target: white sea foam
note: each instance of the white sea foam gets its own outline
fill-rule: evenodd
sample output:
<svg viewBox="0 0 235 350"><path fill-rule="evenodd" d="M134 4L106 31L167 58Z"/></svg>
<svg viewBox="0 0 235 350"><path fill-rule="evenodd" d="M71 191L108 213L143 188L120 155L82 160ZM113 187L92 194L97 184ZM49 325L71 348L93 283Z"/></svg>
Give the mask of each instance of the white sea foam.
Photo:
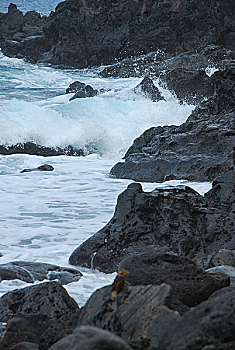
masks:
<svg viewBox="0 0 235 350"><path fill-rule="evenodd" d="M3 255L0 259L0 264L15 260L39 261L68 266L68 257L76 247L106 224L113 214L118 194L123 191L131 181L108 178L109 170L121 157L134 140L147 128L158 125L174 124L178 125L185 121L194 106L182 105L167 91L160 89L166 100L155 103L133 93L133 89L141 80L137 78L129 79L105 79L98 77L97 70L59 70L39 65L32 65L21 60L7 58L0 54L0 144L10 145L19 142L32 141L47 146L61 146L71 145L83 148L89 146L97 153L86 157L54 157L46 158L24 155L0 156L0 212L1 232L0 251ZM82 269L84 276L80 281L65 287L80 305L84 304L92 291L99 287L109 283L113 280L114 275L108 275L92 270ZM111 90L94 98L69 101L70 95L65 95L65 88L76 79L91 84L94 88ZM45 162L52 164L56 170L49 173L36 172L20 174L21 169L36 167ZM19 287L28 285L18 280L0 282L0 294ZM156 186L160 187L171 184L185 183L182 181L171 181L164 184L143 184L144 190L153 190ZM202 194L210 188L210 183L202 184L192 183L191 186Z"/></svg>

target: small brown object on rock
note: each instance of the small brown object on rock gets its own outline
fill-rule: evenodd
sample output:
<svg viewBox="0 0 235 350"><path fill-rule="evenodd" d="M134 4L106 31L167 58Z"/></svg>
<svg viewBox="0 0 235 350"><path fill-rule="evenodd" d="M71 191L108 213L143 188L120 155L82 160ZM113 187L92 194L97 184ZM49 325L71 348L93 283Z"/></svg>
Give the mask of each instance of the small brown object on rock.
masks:
<svg viewBox="0 0 235 350"><path fill-rule="evenodd" d="M118 274L115 279L112 285L112 297L116 297L117 293L118 293L123 290L125 284L130 285L130 283L124 279L125 277L129 272L127 270L123 269L118 273Z"/></svg>

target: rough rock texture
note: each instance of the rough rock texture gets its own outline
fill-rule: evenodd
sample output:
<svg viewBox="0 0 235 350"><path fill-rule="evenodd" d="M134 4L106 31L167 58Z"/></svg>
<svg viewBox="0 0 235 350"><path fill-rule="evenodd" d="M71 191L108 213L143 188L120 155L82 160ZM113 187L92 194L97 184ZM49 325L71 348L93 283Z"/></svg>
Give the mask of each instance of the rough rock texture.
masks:
<svg viewBox="0 0 235 350"><path fill-rule="evenodd" d="M234 206L235 178L235 168L215 179L212 189L203 197L190 188L181 186L157 189L151 192L143 192L141 185L136 183L129 185L127 189L119 195L114 215L108 224L74 251L70 257L71 264L90 267L93 258L93 266L101 271L110 272L116 271L121 260L127 256L136 253L141 253L145 247L151 246L160 251L170 251L192 259L202 266L208 265L210 257L222 247L232 249L235 245L235 213Z"/></svg>
<svg viewBox="0 0 235 350"><path fill-rule="evenodd" d="M7 293L0 298L0 321L7 321L12 318L16 315L20 314L27 315L38 314L52 318L57 319L64 314L74 311L78 309L76 302L69 296L67 292L59 283L55 282L47 282L32 286L21 289L16 290Z"/></svg>
<svg viewBox="0 0 235 350"><path fill-rule="evenodd" d="M188 312L169 329L168 329L166 334L161 340L158 350L195 350L202 349L206 350L229 349L233 349L235 344L235 315L234 311L235 305L235 290L225 293L202 303Z"/></svg>
<svg viewBox="0 0 235 350"><path fill-rule="evenodd" d="M4 155L19 154L17 153L23 154L38 155L47 157L48 156L66 155L71 156L84 156L84 151L80 149L76 149L71 146L68 146L62 149L62 148L57 147L55 148L38 145L32 142L28 142L24 143L19 143L15 145L9 146L4 145L0 145L0 154Z"/></svg>
<svg viewBox="0 0 235 350"><path fill-rule="evenodd" d="M15 261L9 263L0 265L0 281L4 280L8 280L17 279L30 283L37 281L35 280L42 281L45 279L53 280L58 279L59 283L66 284L77 281L81 278L82 274L77 270L72 268L62 267L50 264L35 262Z"/></svg>
<svg viewBox="0 0 235 350"><path fill-rule="evenodd" d="M146 76L134 89L134 91L136 94L140 94L146 96L144 97L150 98L153 102L157 102L164 99L161 95L159 89L158 89L150 78Z"/></svg>
<svg viewBox="0 0 235 350"><path fill-rule="evenodd" d="M212 268L205 270L209 273L213 273L211 274L217 273L221 274L225 276L229 277L230 281L230 286L235 286L235 267L230 266L226 265L221 265L223 266L219 266L213 267Z"/></svg>
<svg viewBox="0 0 235 350"><path fill-rule="evenodd" d="M163 332L163 330L179 319L179 313L168 309L171 305L171 286L164 284L157 286L130 286L124 285L123 289L119 291L115 297L111 297L112 286L103 287L95 292L90 298L85 306L81 311L79 320L79 324L84 325L93 325L110 331L120 336L138 349L145 349L149 344L157 344Z"/></svg>
<svg viewBox="0 0 235 350"><path fill-rule="evenodd" d="M205 272L196 266L196 264L186 258L167 253L161 254L156 252L154 253L147 250L145 253L128 257L121 262L119 266L119 270L126 269L129 273L125 279L132 285L146 285L150 284L157 285L164 283L171 285L173 294L177 296L180 301L188 306L192 307L207 299L213 292L224 287L229 286L230 283L229 278L224 278L220 275L211 275Z"/></svg>
<svg viewBox="0 0 235 350"><path fill-rule="evenodd" d="M197 181L211 181L219 174L226 171L235 164L235 70L231 65L230 68L223 71L215 72L211 78L215 89L215 94L209 100L204 102L198 107L194 111L184 124L177 126L153 127L146 131L138 138L134 142L125 155L125 162L116 164L111 170L110 175L120 178L129 178L138 181L143 181L156 182L174 178L179 179L185 179Z"/></svg>
<svg viewBox="0 0 235 350"><path fill-rule="evenodd" d="M117 336L107 331L99 329L99 328L91 326L82 326L75 329L73 333L69 336L61 340L50 348L50 350L68 350L66 349L73 350L112 350L131 350L131 348L124 340Z"/></svg>
<svg viewBox="0 0 235 350"><path fill-rule="evenodd" d="M211 43L222 44L227 48L234 49L234 33L233 24L234 2L230 0L225 1L219 0L215 3L211 1L201 3L196 0L170 0L160 1L148 0L144 1L128 0L118 0L114 2L103 0L68 0L58 5L55 12L51 13L45 24L43 22L43 35L41 35L41 25L38 36L32 36L29 30L26 37L19 42L6 41L8 38L12 39L12 29L5 26L1 23L7 21L20 40L22 31L21 26L22 14L18 13L12 17L12 12L18 12L12 5L8 15L0 15L0 26L3 38L1 45L3 52L9 55L21 55L34 61L39 60L57 65L73 66L80 68L111 63L118 59L149 52L160 49L172 54L203 47Z"/></svg>
<svg viewBox="0 0 235 350"><path fill-rule="evenodd" d="M9 349L10 350L38 350L38 345L36 343L22 342L14 346Z"/></svg>

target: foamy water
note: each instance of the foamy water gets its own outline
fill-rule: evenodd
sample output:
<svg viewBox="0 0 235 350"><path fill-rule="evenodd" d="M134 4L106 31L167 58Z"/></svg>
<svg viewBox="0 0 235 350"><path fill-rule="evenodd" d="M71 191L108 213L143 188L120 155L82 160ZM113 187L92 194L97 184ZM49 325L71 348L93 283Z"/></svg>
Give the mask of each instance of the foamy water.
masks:
<svg viewBox="0 0 235 350"><path fill-rule="evenodd" d="M194 107L186 104L181 105L167 90L160 89L166 100L155 103L133 93L133 88L142 80L137 78L125 79L99 78L98 69L88 70L60 70L40 65L32 65L21 60L8 58L0 54L0 144L10 145L19 142L32 141L42 145L63 147L71 145L96 152L85 157L68 157L64 156L47 158L25 155L0 156L0 212L1 232L0 251L3 255L0 259L0 263L6 263L14 260L37 261L46 262L64 266L68 265L68 258L75 248L107 223L112 218L118 194L124 190L131 181L109 178L109 170L120 159L136 137L149 127L170 124L178 125L185 121ZM66 288L79 304L83 305L94 290L111 282L114 276L82 268L83 276L80 281L67 285ZM65 90L75 79L87 83L97 89L110 90L96 97L69 101L70 95L65 95ZM10 290L29 285L21 281L14 280L0 282L0 296ZM23 168L34 168L45 162L54 165L55 171L48 173L36 172L20 174ZM149 191L169 184L173 185L185 183L184 181L171 181L164 184L143 184L143 188ZM208 183L189 183L193 188L203 194L212 186Z"/></svg>

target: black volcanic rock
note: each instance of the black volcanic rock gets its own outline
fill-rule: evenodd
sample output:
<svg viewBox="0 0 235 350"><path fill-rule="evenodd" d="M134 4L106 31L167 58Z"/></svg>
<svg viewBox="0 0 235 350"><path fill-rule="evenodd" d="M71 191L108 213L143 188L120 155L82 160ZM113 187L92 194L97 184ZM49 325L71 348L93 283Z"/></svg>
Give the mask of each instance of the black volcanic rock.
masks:
<svg viewBox="0 0 235 350"><path fill-rule="evenodd" d="M159 90L155 85L152 80L152 79L147 76L134 88L134 92L137 94L141 94L150 99L154 102L157 102L161 100L165 100L161 95Z"/></svg>
<svg viewBox="0 0 235 350"><path fill-rule="evenodd" d="M157 286L152 285L140 286L128 286L125 284L123 288L117 293L116 297L112 297L112 286L106 286L96 291L89 299L86 304L81 310L78 322L81 325L92 325L109 331L119 336L128 342L134 349L141 350L147 349L149 345L153 345L157 344L165 330L180 318L179 314L171 309L171 286L164 284Z"/></svg>
<svg viewBox="0 0 235 350"><path fill-rule="evenodd" d="M211 190L203 197L189 187L180 186L163 189L156 189L151 192L143 192L140 184L131 184L124 192L119 195L114 215L108 224L74 251L70 257L70 264L91 267L91 259L95 268L105 272L111 272L116 271L120 262L129 255L142 253L144 248L152 247L161 252L169 251L180 254L193 260L202 266L209 263L210 257L222 247L232 250L235 244L235 230L234 226L235 218L234 202L235 180L235 170L231 169L221 177L219 181L224 183L224 187L217 187L215 182Z"/></svg>
<svg viewBox="0 0 235 350"><path fill-rule="evenodd" d="M48 318L57 319L61 316L67 313L74 311L78 309L77 303L69 296L67 292L59 283L55 282L47 282L36 285L12 291L5 294L0 298L0 320L5 322L19 314L26 315L38 314L47 316Z"/></svg>
<svg viewBox="0 0 235 350"><path fill-rule="evenodd" d="M165 335L159 343L158 350L196 350L200 349L209 350L230 350L234 349L235 343L235 314L233 311L235 307L235 290L229 291L231 292L223 293L211 299L200 304L188 312L172 326L167 331Z"/></svg>
<svg viewBox="0 0 235 350"><path fill-rule="evenodd" d="M68 0L59 4L46 20L42 19L39 25L34 23L36 15L30 17L30 30L23 31L21 22L30 15L23 16L12 4L9 9L9 13L0 15L1 46L3 53L12 56L21 56L33 61L40 61L57 65L81 68L113 63L117 59L144 54L160 49L171 55L190 50L196 50L204 47L209 44L223 45L227 48L234 50L234 35L233 24L234 2L230 0L224 1L220 0L215 3L207 2L202 4L196 0L187 1L183 0L175 1L171 0L161 1L148 0L143 2L132 0L118 0L114 2L103 0L93 0L84 2L83 0ZM12 42L13 38L12 32L19 41L17 46ZM25 33L23 39L21 33Z"/></svg>
<svg viewBox="0 0 235 350"><path fill-rule="evenodd" d="M48 164L45 164L41 165L36 168L26 168L21 171L21 173L29 172L38 171L53 171L54 169L54 167Z"/></svg>
<svg viewBox="0 0 235 350"><path fill-rule="evenodd" d="M23 154L38 155L46 157L51 156L63 155L74 156L84 156L84 151L81 149L77 149L71 146L68 146L62 149L63 148L57 147L47 147L40 145L38 145L32 142L28 142L24 143L19 143L15 145L8 146L2 145L0 145L0 154L4 155L19 154Z"/></svg>
<svg viewBox="0 0 235 350"><path fill-rule="evenodd" d="M139 181L157 182L172 178L199 181L211 181L219 174L226 171L235 164L235 82L235 68L231 66L223 71L216 71L211 78L215 91L213 96L197 107L189 117L186 122L179 126L171 126L157 127L147 130L138 138L134 142L125 155L125 162L116 164L111 170L110 175L120 178L127 178Z"/></svg>
<svg viewBox="0 0 235 350"><path fill-rule="evenodd" d="M125 269L129 272L125 279L132 285L159 285L163 283L169 284L172 288L172 294L176 296L184 304L191 307L196 305L205 300L216 290L229 286L230 283L229 278L225 278L221 275L213 275L205 272L196 266L196 264L184 257L167 253L163 254L155 252L152 249L140 254L127 257L119 264L119 270Z"/></svg>
<svg viewBox="0 0 235 350"><path fill-rule="evenodd" d="M36 280L41 281L45 279L52 280L58 279L59 283L64 284L64 285L72 282L77 281L81 278L82 274L77 270L72 268L62 267L50 264L35 262L19 261L16 261L0 265L0 281L4 280L8 280L17 279L30 283L34 283Z"/></svg>

